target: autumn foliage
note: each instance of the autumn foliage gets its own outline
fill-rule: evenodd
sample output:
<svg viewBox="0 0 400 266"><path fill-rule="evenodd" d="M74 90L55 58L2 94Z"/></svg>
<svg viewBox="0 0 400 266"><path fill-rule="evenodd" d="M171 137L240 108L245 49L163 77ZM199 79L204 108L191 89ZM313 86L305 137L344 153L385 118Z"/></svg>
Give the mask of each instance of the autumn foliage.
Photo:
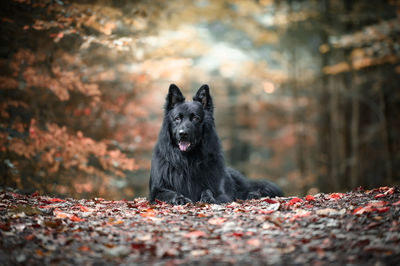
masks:
<svg viewBox="0 0 400 266"><path fill-rule="evenodd" d="M152 130L152 121L143 121L142 117L149 116L149 111L144 106L148 99L140 97L140 92L146 84L146 76L134 74L122 77L124 89L111 85L119 71L101 70L94 60L102 56L88 54L79 50L80 46L84 47L86 29L98 30L100 34L109 35L115 24L100 25L98 16L80 11L82 6L70 5L64 6L53 1L9 1L5 10L12 11L14 16L23 16L30 9L32 15L23 20L15 20L3 13L4 29L13 36L9 45L9 56L0 60L1 73L0 78L1 99L0 104L0 157L1 185L16 187L23 190L49 192L65 195L98 195L109 196L119 193L119 197L135 195L133 189L126 186L125 191L121 191L112 184L125 179L126 175L132 173L140 168L134 157L144 147L146 151L151 147L155 134ZM19 40L22 35L30 42L29 46ZM141 168L146 169L149 163L141 162Z"/></svg>

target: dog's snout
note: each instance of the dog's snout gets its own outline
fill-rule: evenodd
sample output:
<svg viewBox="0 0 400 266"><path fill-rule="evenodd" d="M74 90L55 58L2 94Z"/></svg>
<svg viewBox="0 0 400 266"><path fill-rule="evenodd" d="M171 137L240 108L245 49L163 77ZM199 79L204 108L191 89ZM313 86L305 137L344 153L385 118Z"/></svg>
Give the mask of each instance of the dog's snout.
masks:
<svg viewBox="0 0 400 266"><path fill-rule="evenodd" d="M181 129L180 128L179 132L178 132L180 137L183 138L187 138L188 136L187 132L185 130Z"/></svg>

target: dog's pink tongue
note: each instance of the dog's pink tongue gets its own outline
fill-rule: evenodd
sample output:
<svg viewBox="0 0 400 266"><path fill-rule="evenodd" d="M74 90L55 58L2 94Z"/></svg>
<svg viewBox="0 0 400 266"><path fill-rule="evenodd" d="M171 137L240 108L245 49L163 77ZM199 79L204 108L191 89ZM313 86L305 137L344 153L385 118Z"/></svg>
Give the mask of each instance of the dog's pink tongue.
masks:
<svg viewBox="0 0 400 266"><path fill-rule="evenodd" d="M181 151L186 151L190 145L190 142L184 141L180 141L179 143L179 147Z"/></svg>

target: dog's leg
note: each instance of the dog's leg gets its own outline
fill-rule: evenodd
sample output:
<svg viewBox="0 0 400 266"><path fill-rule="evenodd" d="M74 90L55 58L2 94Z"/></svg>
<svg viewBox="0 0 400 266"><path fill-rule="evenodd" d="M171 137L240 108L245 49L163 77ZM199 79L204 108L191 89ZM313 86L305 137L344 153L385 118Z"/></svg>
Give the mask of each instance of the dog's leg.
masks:
<svg viewBox="0 0 400 266"><path fill-rule="evenodd" d="M211 190L209 189L205 189L207 190L202 191L200 199L200 202L211 203L217 203L216 199L215 199Z"/></svg>
<svg viewBox="0 0 400 266"><path fill-rule="evenodd" d="M163 188L153 188L150 194L149 201L151 202L155 202L155 199L166 202L166 203L176 205L183 205L187 203L192 203L191 199L190 199L175 191Z"/></svg>

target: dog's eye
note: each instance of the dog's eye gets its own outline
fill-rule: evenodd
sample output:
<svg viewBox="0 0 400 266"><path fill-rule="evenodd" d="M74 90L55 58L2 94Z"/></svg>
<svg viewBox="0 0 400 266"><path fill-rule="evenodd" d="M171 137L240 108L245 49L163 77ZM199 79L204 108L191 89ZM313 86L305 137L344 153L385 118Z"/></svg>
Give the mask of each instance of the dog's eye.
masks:
<svg viewBox="0 0 400 266"><path fill-rule="evenodd" d="M193 115L192 118L192 120L196 122L200 121L200 117L196 115Z"/></svg>
<svg viewBox="0 0 400 266"><path fill-rule="evenodd" d="M174 121L178 122L181 121L181 117L179 116L178 116L174 118Z"/></svg>

